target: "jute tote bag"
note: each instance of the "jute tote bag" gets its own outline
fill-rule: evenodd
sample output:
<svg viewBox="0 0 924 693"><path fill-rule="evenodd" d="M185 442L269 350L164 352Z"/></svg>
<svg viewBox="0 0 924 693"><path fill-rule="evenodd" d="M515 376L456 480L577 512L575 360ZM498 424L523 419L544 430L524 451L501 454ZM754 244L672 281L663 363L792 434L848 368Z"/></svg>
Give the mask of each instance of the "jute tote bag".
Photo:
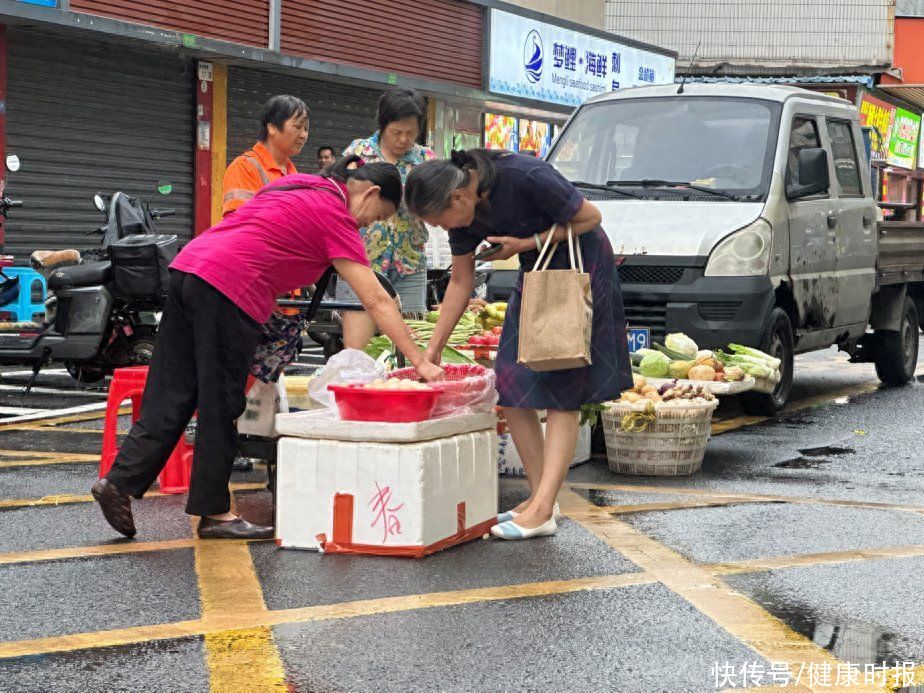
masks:
<svg viewBox="0 0 924 693"><path fill-rule="evenodd" d="M590 275L585 273L579 239L575 238L569 223L567 238L571 269L559 270L547 269L559 243L550 244L554 233L554 226L539 255L532 271L525 273L520 316L518 362L538 373L591 366L591 345L593 309Z"/></svg>

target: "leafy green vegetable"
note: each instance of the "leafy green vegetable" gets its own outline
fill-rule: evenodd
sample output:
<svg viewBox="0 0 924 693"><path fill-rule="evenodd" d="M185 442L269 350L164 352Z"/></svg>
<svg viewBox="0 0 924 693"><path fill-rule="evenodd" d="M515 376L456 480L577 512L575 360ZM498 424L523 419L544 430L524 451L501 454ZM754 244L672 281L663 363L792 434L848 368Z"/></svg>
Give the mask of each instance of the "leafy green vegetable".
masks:
<svg viewBox="0 0 924 693"><path fill-rule="evenodd" d="M697 344L689 337L682 333L672 333L665 336L665 346L669 349L679 354L683 354L687 359L695 359L698 349Z"/></svg>
<svg viewBox="0 0 924 693"><path fill-rule="evenodd" d="M646 377L661 378L667 376L670 362L670 358L666 355L662 353L658 352L646 355L642 360L640 366L641 374Z"/></svg>
<svg viewBox="0 0 924 693"><path fill-rule="evenodd" d="M671 360L688 360L691 358L688 354L674 351L665 346L655 343L654 346L656 350L665 355Z"/></svg>
<svg viewBox="0 0 924 693"><path fill-rule="evenodd" d="M589 425L592 427L596 425L598 421L600 413L609 409L608 405L603 403L594 403L590 404L585 404L580 407L580 419L579 424L580 426Z"/></svg>
<svg viewBox="0 0 924 693"><path fill-rule="evenodd" d="M730 344L728 346L731 351L738 355L747 356L761 360L773 369L778 369L781 364L781 360L756 349L737 344Z"/></svg>

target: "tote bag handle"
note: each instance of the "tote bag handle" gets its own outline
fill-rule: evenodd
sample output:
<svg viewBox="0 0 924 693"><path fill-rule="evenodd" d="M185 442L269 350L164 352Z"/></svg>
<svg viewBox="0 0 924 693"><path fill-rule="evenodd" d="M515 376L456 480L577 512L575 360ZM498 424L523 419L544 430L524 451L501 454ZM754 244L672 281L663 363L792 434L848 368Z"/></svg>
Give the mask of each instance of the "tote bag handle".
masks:
<svg viewBox="0 0 924 693"><path fill-rule="evenodd" d="M552 244L551 241L555 232L559 225L555 224L551 228L548 236L533 267L533 271L542 271L547 270L553 256L557 250L559 243ZM584 273L584 268L581 247L579 238L574 238L572 226L569 222L567 226L567 239L571 269ZM550 245L552 250L549 252Z"/></svg>

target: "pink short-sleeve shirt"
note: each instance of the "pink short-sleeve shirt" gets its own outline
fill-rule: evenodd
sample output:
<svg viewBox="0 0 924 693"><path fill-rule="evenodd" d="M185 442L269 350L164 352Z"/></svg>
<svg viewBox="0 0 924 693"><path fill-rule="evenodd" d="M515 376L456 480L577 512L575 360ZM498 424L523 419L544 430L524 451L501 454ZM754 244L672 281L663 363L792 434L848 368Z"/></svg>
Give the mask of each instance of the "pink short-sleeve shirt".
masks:
<svg viewBox="0 0 924 693"><path fill-rule="evenodd" d="M171 264L171 268L198 276L227 297L260 324L265 323L274 310L277 297L298 288L315 283L335 259L348 259L368 266L369 262L356 222L349 213L346 187L334 181L312 175L297 174L284 177L272 183L240 209L187 244ZM316 186L316 189L272 190L293 184Z"/></svg>

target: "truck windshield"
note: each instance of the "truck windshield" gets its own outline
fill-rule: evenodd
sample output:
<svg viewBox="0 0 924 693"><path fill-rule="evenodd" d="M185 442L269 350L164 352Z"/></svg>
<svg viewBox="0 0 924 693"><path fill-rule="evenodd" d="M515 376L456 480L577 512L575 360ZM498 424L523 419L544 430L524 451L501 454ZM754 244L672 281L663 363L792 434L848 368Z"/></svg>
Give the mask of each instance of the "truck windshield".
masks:
<svg viewBox="0 0 924 693"><path fill-rule="evenodd" d="M673 184L680 182L724 192L745 199L758 199L766 195L771 175L780 106L774 102L736 98L678 96L663 98L631 98L592 104L582 108L561 135L548 159L569 180L639 191L647 197L675 197L686 190ZM720 196L694 193L695 199L722 200Z"/></svg>

